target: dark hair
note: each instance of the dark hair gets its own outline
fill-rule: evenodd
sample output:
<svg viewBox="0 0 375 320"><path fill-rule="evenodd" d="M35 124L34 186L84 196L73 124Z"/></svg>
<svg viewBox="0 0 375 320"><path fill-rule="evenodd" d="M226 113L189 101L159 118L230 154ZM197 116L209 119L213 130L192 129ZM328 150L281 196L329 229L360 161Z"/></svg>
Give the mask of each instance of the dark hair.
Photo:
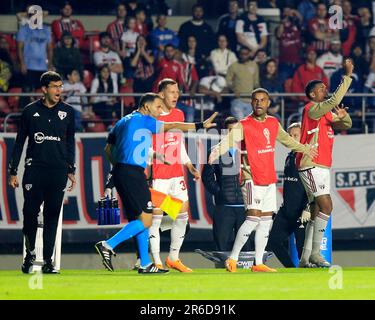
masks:
<svg viewBox="0 0 375 320"><path fill-rule="evenodd" d="M177 49L176 48L173 44L169 43L165 45L164 50L168 47L172 47L173 49Z"/></svg>
<svg viewBox="0 0 375 320"><path fill-rule="evenodd" d="M312 80L306 85L305 92L306 95L311 101L312 99L310 95L311 91L313 91L316 85L321 84L319 83L324 83L320 80Z"/></svg>
<svg viewBox="0 0 375 320"><path fill-rule="evenodd" d="M111 38L111 35L107 32L101 32L99 35L99 40L103 39L103 38L107 37Z"/></svg>
<svg viewBox="0 0 375 320"><path fill-rule="evenodd" d="M238 123L238 119L234 118L236 117L230 116L228 117L224 120L224 126L227 130L228 128L228 126L232 124Z"/></svg>
<svg viewBox="0 0 375 320"><path fill-rule="evenodd" d="M157 99L161 99L159 95L155 93L149 92L147 93L145 93L141 98L139 102L139 108L141 108L145 106L146 104L154 102Z"/></svg>
<svg viewBox="0 0 375 320"><path fill-rule="evenodd" d="M44 73L43 73L40 78L40 83L41 87L48 87L51 81L52 82L62 81L62 77L56 72L52 71L48 71Z"/></svg>
<svg viewBox="0 0 375 320"><path fill-rule="evenodd" d="M204 11L204 8L202 4L197 3L193 5L191 11L192 9L192 13L196 8L202 8Z"/></svg>
<svg viewBox="0 0 375 320"><path fill-rule="evenodd" d="M106 63L105 65L102 65L98 70L98 76L99 84L97 93L113 93L114 91L113 85L113 81L111 76L111 72L109 67ZM101 72L104 68L107 68L109 72L109 77L107 81L107 91L105 91L105 86L100 74Z"/></svg>
<svg viewBox="0 0 375 320"><path fill-rule="evenodd" d="M178 83L174 80L170 78L165 78L160 81L159 80L158 87L158 92L160 92L167 88L168 85L174 85Z"/></svg>
<svg viewBox="0 0 375 320"><path fill-rule="evenodd" d="M252 92L251 97L253 99L255 94L260 93L265 93L268 97L269 99L270 97L270 95L267 89L263 88L256 88L258 89L254 89Z"/></svg>

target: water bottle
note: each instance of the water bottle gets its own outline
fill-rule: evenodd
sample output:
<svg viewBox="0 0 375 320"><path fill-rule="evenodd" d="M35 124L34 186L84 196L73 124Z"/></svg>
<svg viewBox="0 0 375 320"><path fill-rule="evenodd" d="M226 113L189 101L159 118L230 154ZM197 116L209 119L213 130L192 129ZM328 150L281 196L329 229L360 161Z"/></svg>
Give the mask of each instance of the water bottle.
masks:
<svg viewBox="0 0 375 320"><path fill-rule="evenodd" d="M120 224L120 209L118 207L118 200L116 198L112 198L112 204L114 219L114 224Z"/></svg>
<svg viewBox="0 0 375 320"><path fill-rule="evenodd" d="M99 199L98 202L98 206L96 210L97 215L98 219L98 225L104 225L105 223L104 206L104 204L103 199Z"/></svg>

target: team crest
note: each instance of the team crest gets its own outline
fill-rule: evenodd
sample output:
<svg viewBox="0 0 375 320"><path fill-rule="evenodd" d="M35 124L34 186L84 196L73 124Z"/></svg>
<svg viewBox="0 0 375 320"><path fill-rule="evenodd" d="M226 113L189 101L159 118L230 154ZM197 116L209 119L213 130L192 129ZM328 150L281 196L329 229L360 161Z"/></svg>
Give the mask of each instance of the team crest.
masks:
<svg viewBox="0 0 375 320"><path fill-rule="evenodd" d="M375 189L374 168L369 169L341 171L336 171L334 174L336 192L344 203L353 216L361 225L365 224L371 214L375 209Z"/></svg>
<svg viewBox="0 0 375 320"><path fill-rule="evenodd" d="M61 120L63 120L67 115L67 113L63 111L58 111L58 115Z"/></svg>
<svg viewBox="0 0 375 320"><path fill-rule="evenodd" d="M32 184L25 184L25 188L28 192L32 187Z"/></svg>

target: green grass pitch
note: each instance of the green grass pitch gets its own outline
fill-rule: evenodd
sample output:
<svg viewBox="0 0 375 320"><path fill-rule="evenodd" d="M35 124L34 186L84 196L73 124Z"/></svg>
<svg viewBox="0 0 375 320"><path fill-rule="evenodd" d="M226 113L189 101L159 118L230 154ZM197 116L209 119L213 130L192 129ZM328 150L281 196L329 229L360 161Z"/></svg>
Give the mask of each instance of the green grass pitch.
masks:
<svg viewBox="0 0 375 320"><path fill-rule="evenodd" d="M4 300L25 299L82 299L86 300L99 299L128 299L132 300L145 299L155 300L162 299L186 300L215 299L242 300L269 299L375 299L375 268L343 268L341 272L329 273L329 269L278 269L277 273L269 274L253 273L248 270L241 269L236 273L229 273L222 269L196 269L190 274L183 274L173 270L169 274L159 275L138 275L136 271L118 270L112 273L102 270L62 270L61 275L43 275L40 279L35 275L25 275L18 271L0 271L0 299Z"/></svg>

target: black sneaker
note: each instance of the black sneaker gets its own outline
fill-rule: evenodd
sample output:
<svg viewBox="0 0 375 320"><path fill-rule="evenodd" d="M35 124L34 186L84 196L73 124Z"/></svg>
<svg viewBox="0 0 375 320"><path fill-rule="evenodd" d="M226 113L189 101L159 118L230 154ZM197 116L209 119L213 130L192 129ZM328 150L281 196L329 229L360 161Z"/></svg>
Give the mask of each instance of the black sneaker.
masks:
<svg viewBox="0 0 375 320"><path fill-rule="evenodd" d="M151 263L150 265L145 268L140 267L138 270L138 273L141 274L150 274L155 273L162 274L170 272L168 271L170 270L158 268L154 263Z"/></svg>
<svg viewBox="0 0 375 320"><path fill-rule="evenodd" d="M25 257L24 261L21 267L22 272L26 274L30 273L32 272L32 268L36 258L36 255L34 254L27 253Z"/></svg>
<svg viewBox="0 0 375 320"><path fill-rule="evenodd" d="M43 264L42 269L42 273L45 274L59 274L59 271L55 269L55 268L52 263L53 262L47 261Z"/></svg>
<svg viewBox="0 0 375 320"><path fill-rule="evenodd" d="M106 269L113 272L114 270L111 260L112 255L116 256L115 252L112 250L108 249L103 245L103 241L101 241L95 244L95 247L97 251L101 257L102 258L102 262Z"/></svg>

